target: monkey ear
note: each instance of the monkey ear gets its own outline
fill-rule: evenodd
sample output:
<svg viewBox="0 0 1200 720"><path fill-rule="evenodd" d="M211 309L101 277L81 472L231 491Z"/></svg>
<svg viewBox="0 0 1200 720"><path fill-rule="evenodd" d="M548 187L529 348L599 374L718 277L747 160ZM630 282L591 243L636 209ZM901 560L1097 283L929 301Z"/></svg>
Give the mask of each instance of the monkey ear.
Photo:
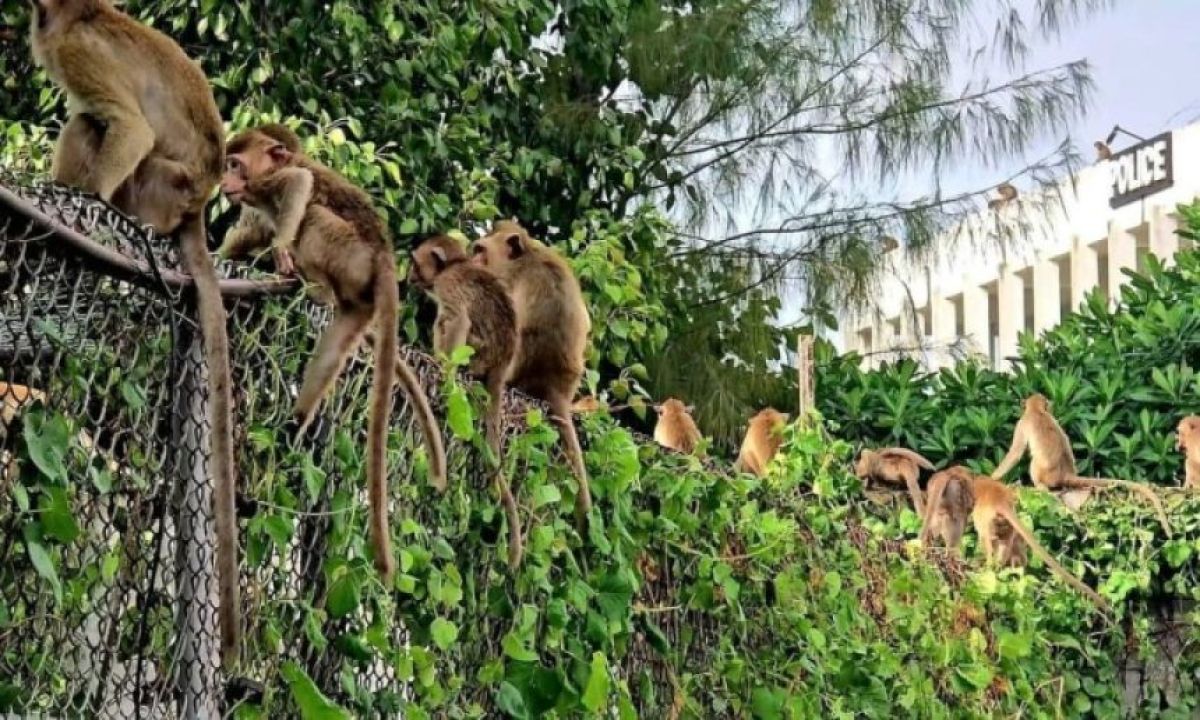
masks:
<svg viewBox="0 0 1200 720"><path fill-rule="evenodd" d="M505 241L509 248L509 255L512 260L520 257L524 254L526 250L522 236L514 233L508 236Z"/></svg>
<svg viewBox="0 0 1200 720"><path fill-rule="evenodd" d="M435 246L436 247L431 248L431 254L435 260L435 262L439 271L443 270L447 263L447 256L444 248Z"/></svg>
<svg viewBox="0 0 1200 720"><path fill-rule="evenodd" d="M277 163L286 163L290 161L292 157L292 153L281 143L276 143L269 148L267 152L273 161Z"/></svg>

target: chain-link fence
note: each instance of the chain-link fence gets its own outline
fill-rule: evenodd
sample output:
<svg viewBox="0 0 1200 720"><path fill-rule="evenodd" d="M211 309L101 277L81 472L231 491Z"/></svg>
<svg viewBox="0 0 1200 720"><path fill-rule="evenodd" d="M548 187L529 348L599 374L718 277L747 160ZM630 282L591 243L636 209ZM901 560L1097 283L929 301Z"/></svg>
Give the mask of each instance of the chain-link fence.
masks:
<svg viewBox="0 0 1200 720"><path fill-rule="evenodd" d="M329 548L361 542L361 524L351 533L346 518L363 511L361 432L370 377L369 354L353 361L304 442L298 445L285 433L296 383L327 311L309 302L292 282L251 280L245 268L221 267L229 317L239 473L243 662L231 675L220 667L208 456L207 385L189 278L180 272L176 250L104 204L62 188L0 174L0 601L0 711L92 718L226 717L244 699L269 705L272 718L297 714L279 679L293 662L330 698L369 692L374 715L397 715L413 672L363 656L347 676L345 658L356 654L353 644L382 631L393 646L407 646L403 623L371 623L361 611L336 618L313 610L339 591ZM427 489L420 430L403 394L397 393L388 471L392 502L427 527L446 521L419 501ZM672 706L677 678L649 638L639 635L616 673L629 681L633 696L644 710ZM471 620L484 629L454 657L461 677L472 678L503 653L500 642L511 621L489 617L483 606ZM713 621L672 610L659 617L657 636L702 665L704 645L716 632ZM646 557L646 583L639 597L647 606L675 606L672 559ZM451 474L485 488L489 474L480 456L445 432ZM405 348L439 418L446 418L439 366L428 356ZM506 437L519 432L530 401L511 392L506 400ZM491 558L473 557L463 564L464 585L487 588ZM464 691L485 715L495 712L490 690ZM332 653L327 638L352 641Z"/></svg>

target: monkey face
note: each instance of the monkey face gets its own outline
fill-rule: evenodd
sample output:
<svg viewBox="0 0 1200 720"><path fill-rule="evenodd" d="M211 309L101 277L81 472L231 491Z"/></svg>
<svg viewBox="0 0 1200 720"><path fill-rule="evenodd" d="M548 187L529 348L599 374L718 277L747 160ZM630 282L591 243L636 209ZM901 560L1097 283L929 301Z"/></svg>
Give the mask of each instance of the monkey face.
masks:
<svg viewBox="0 0 1200 720"><path fill-rule="evenodd" d="M1181 451L1186 450L1191 443L1196 434L1198 428L1200 428L1200 418L1193 416L1189 416L1180 421L1177 427L1176 445L1176 449Z"/></svg>
<svg viewBox="0 0 1200 720"><path fill-rule="evenodd" d="M244 200L248 185L291 161L293 153L281 142L258 131L249 131L235 137L229 144L226 157L225 168L220 186L223 194L233 203L239 204Z"/></svg>
<svg viewBox="0 0 1200 720"><path fill-rule="evenodd" d="M667 415L677 416L685 414L690 414L694 411L694 407L689 405L684 405L680 400L673 398L669 398L661 404L654 407L660 416L669 416Z"/></svg>
<svg viewBox="0 0 1200 720"><path fill-rule="evenodd" d="M871 468L873 464L874 454L871 450L863 450L854 465L854 474L860 479L865 479L871 472Z"/></svg>

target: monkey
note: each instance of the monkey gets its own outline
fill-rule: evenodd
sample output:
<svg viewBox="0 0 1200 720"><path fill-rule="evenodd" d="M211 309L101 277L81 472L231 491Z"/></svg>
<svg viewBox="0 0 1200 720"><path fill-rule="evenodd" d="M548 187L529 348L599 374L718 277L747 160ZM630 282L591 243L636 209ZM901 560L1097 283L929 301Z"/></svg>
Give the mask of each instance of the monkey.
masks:
<svg viewBox="0 0 1200 720"><path fill-rule="evenodd" d="M998 197L988 201L988 208L994 210L1005 206L1017 198L1018 193L1017 189L1009 183L1005 182L996 187L996 191Z"/></svg>
<svg viewBox="0 0 1200 720"><path fill-rule="evenodd" d="M1068 437L1051 413L1049 402L1045 396L1035 393L1025 400L1023 413L1015 426L1011 448L990 476L999 481L1015 466L1028 446L1031 458L1030 474L1035 486L1052 491L1072 490L1094 488L1102 489L1117 486L1126 487L1140 494L1151 503L1167 536L1171 536L1171 529L1160 499L1148 488L1140 484L1122 480L1081 477L1077 474L1075 460Z"/></svg>
<svg viewBox="0 0 1200 720"><path fill-rule="evenodd" d="M508 384L548 404L552 421L557 426L579 487L575 508L578 528L585 528L592 503L586 467L571 411L571 402L585 369L585 356L592 323L577 279L564 257L532 236L517 221L501 220L493 224L488 233L473 244L471 262L495 274L509 293L516 314L518 333L518 349L507 379Z"/></svg>
<svg viewBox="0 0 1200 720"><path fill-rule="evenodd" d="M686 454L692 454L703 437L690 413L695 409L674 398L669 398L655 407L659 417L654 430L654 440L662 446Z"/></svg>
<svg viewBox="0 0 1200 720"><path fill-rule="evenodd" d="M456 241L446 235L436 235L425 240L412 254L408 282L429 294L439 306L433 336L434 351L447 354L463 344L475 349L467 368L470 374L483 380L489 396L485 422L488 445L499 463L501 448L502 417L505 383L517 350L518 341L516 312L504 287L496 276L470 262L465 249ZM509 529L509 566L515 568L519 565L523 552L520 521L515 500L501 470L497 471L495 481L508 517Z"/></svg>
<svg viewBox="0 0 1200 720"><path fill-rule="evenodd" d="M1183 487L1187 489L1200 489L1200 416L1193 415L1185 417L1177 424L1176 449L1185 453L1185 476Z"/></svg>
<svg viewBox="0 0 1200 720"><path fill-rule="evenodd" d="M248 208L221 247L228 253L229 246L250 247L268 226L275 232L271 242L281 274L297 272L316 286L315 299L334 305L334 318L322 334L307 367L292 411L298 438L305 434L321 403L374 320L375 364L369 404L366 453L371 537L376 568L387 582L394 572L387 515L386 476L386 444L396 375L410 380L405 385L426 439L437 438L430 446L432 483L442 492L446 485L444 453L435 420L414 373L398 352L399 293L390 236L367 194L334 171L298 152L300 141L286 126L273 124L239 133L229 141L221 191L231 203Z"/></svg>
<svg viewBox="0 0 1200 720"><path fill-rule="evenodd" d="M1110 147L1102 141L1094 141L1094 147L1096 151L1097 158L1097 162L1102 162L1111 159L1113 153Z"/></svg>
<svg viewBox="0 0 1200 720"><path fill-rule="evenodd" d="M918 515L924 515L922 496L918 481L921 469L934 470L933 464L918 453L904 448L887 448L876 450L864 449L857 460L854 470L856 476L864 481L869 486L873 481L895 486L906 485L913 503L914 509Z"/></svg>
<svg viewBox="0 0 1200 720"><path fill-rule="evenodd" d="M1032 550L1040 559L1066 582L1092 600L1099 607L1106 610L1110 607L1106 600L1054 560L1016 516L1016 494L1010 487L988 476L975 474L964 466L955 466L937 474L937 482L931 481L928 501L920 539L925 544L936 525L934 514L944 513L947 520L959 522L965 519L965 506L961 499L952 503L943 501L944 493L956 482L967 489L972 500L970 514L988 563L1001 566L1023 566L1026 561L1026 547Z"/></svg>
<svg viewBox="0 0 1200 720"><path fill-rule="evenodd" d="M937 505L931 504L921 513L923 525L920 541L928 546L930 534L936 534L941 538L945 547L952 553L958 553L966 525L967 519L971 512L974 504L970 471L962 466L953 466L933 475L930 480L928 490L931 499L936 496L938 500Z"/></svg>
<svg viewBox="0 0 1200 720"><path fill-rule="evenodd" d="M164 235L176 235L183 265L194 281L209 384L210 469L212 473L222 658L227 668L235 664L240 645L240 606L235 509L236 469L233 458L232 402L226 315L214 266L207 253L204 208L222 173L225 130L206 75L172 39L115 9L108 0L34 0L30 33L33 58L68 97L70 114L56 144L51 167L55 182L95 194Z"/></svg>
<svg viewBox="0 0 1200 720"><path fill-rule="evenodd" d="M734 467L739 472L747 472L761 477L765 475L767 465L777 452L782 443L779 431L788 421L791 415L779 412L772 408L766 408L755 415L749 422L746 434Z"/></svg>

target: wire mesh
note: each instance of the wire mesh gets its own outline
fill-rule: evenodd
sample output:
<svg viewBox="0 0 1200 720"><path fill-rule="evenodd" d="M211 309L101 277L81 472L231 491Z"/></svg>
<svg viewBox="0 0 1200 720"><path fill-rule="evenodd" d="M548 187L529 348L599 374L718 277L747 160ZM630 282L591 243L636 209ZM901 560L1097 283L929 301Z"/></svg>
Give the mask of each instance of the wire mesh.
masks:
<svg viewBox="0 0 1200 720"><path fill-rule="evenodd" d="M395 716L411 689L394 665L370 658L349 665L328 644L379 630L363 611L336 618L315 613L331 592L330 558L363 553L362 428L370 380L369 351L356 355L304 441L285 435L296 384L328 311L285 286L253 283L246 267L221 266L227 290L239 473L243 662L229 675L220 666L208 454L207 386L193 299L175 248L93 197L0 172L0 546L0 710L67 717L158 718L230 716L241 701L268 701L273 716L296 716L285 689L278 686L282 662L296 662L324 694L340 702L368 693L371 715ZM404 395L396 391L388 465L393 524L407 517L428 528L448 521L430 501L420 430ZM615 673L628 681L644 718L656 716L673 701L676 673L643 634L638 636ZM449 659L461 677L472 678L502 654L501 640L512 622L480 610L469 619L481 629ZM656 616L657 627L690 663L704 663L704 644L716 639L715 621L698 613L667 608ZM480 456L443 429L451 474L484 490L491 476ZM679 567L663 552L659 572L639 593L645 606L678 607ZM403 348L440 418L446 417L438 362L414 349ZM465 584L500 590L491 558L460 559ZM515 438L533 401L511 391L506 398L505 436ZM488 716L496 712L490 690L480 687L460 690ZM403 622L384 623L389 642L402 647L409 639Z"/></svg>

